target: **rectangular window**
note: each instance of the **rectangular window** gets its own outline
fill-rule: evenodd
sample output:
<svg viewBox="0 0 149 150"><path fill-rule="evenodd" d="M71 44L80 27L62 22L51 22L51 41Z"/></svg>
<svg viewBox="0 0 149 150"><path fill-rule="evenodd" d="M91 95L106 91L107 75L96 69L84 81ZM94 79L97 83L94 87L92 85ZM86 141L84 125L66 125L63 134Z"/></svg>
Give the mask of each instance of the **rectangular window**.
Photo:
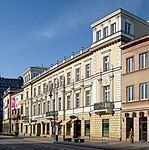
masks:
<svg viewBox="0 0 149 150"><path fill-rule="evenodd" d="M62 110L61 105L62 105L61 96L59 99L59 111Z"/></svg>
<svg viewBox="0 0 149 150"><path fill-rule="evenodd" d="M47 112L49 112L50 108L50 101L47 101Z"/></svg>
<svg viewBox="0 0 149 150"><path fill-rule="evenodd" d="M36 105L34 103L33 108L33 113L35 117L36 114Z"/></svg>
<svg viewBox="0 0 149 150"><path fill-rule="evenodd" d="M46 83L44 83L43 86L43 93L46 93Z"/></svg>
<svg viewBox="0 0 149 150"><path fill-rule="evenodd" d="M109 119L103 119L102 122L102 136L105 137L109 137Z"/></svg>
<svg viewBox="0 0 149 150"><path fill-rule="evenodd" d="M21 114L23 114L23 106L21 106Z"/></svg>
<svg viewBox="0 0 149 150"><path fill-rule="evenodd" d="M40 103L39 105L38 103L38 116L41 112Z"/></svg>
<svg viewBox="0 0 149 150"><path fill-rule="evenodd" d="M148 98L148 90L147 83L143 83L141 84L140 85L140 99L143 100Z"/></svg>
<svg viewBox="0 0 149 150"><path fill-rule="evenodd" d="M85 136L89 136L90 134L90 120L85 120Z"/></svg>
<svg viewBox="0 0 149 150"><path fill-rule="evenodd" d="M117 33L116 32L116 23L112 23L114 24L111 24L111 34Z"/></svg>
<svg viewBox="0 0 149 150"><path fill-rule="evenodd" d="M36 97L36 88L34 88L34 97Z"/></svg>
<svg viewBox="0 0 149 150"><path fill-rule="evenodd" d="M67 84L70 84L71 80L71 75L69 71L67 74Z"/></svg>
<svg viewBox="0 0 149 150"><path fill-rule="evenodd" d="M106 38L108 35L108 26L104 28L103 31L103 38Z"/></svg>
<svg viewBox="0 0 149 150"><path fill-rule="evenodd" d="M70 95L68 95L67 98L67 110L71 109L70 108Z"/></svg>
<svg viewBox="0 0 149 150"><path fill-rule="evenodd" d="M146 68L148 65L148 60L147 62L148 58L148 57L147 53L142 53L144 54L140 54L139 58L140 56L140 69Z"/></svg>
<svg viewBox="0 0 149 150"><path fill-rule="evenodd" d="M130 33L131 29L131 24L127 22L125 22L125 33L130 34L131 32Z"/></svg>
<svg viewBox="0 0 149 150"><path fill-rule="evenodd" d="M86 103L86 107L90 106L90 101L91 99L90 94L90 90L89 90L85 92Z"/></svg>
<svg viewBox="0 0 149 150"><path fill-rule="evenodd" d="M101 39L101 30L100 30L96 32L96 41L102 40Z"/></svg>
<svg viewBox="0 0 149 150"><path fill-rule="evenodd" d="M127 69L126 67L127 72L131 72L134 71L134 57L129 57L131 58L127 58L126 63Z"/></svg>
<svg viewBox="0 0 149 150"><path fill-rule="evenodd" d="M127 99L128 103L129 102L134 100L134 87L132 86L128 86L126 91Z"/></svg>
<svg viewBox="0 0 149 150"><path fill-rule="evenodd" d="M88 65L85 65L85 78L89 78L90 76L90 64L86 64Z"/></svg>
<svg viewBox="0 0 149 150"><path fill-rule="evenodd" d="M41 86L38 86L38 95L42 94L41 93Z"/></svg>
<svg viewBox="0 0 149 150"><path fill-rule="evenodd" d="M108 71L109 69L109 56L105 56L104 58L103 56L103 71Z"/></svg>
<svg viewBox="0 0 149 150"><path fill-rule="evenodd" d="M29 93L30 92L26 91L26 99L30 98L29 97Z"/></svg>
<svg viewBox="0 0 149 150"><path fill-rule="evenodd" d="M44 101L43 103L43 113L44 115L46 110L45 109L46 106Z"/></svg>
<svg viewBox="0 0 149 150"><path fill-rule="evenodd" d="M110 85L106 86L103 87L103 92L104 100L105 102L110 101Z"/></svg>
<svg viewBox="0 0 149 150"><path fill-rule="evenodd" d="M76 81L79 81L80 79L80 68L77 68L76 71Z"/></svg>
<svg viewBox="0 0 149 150"><path fill-rule="evenodd" d="M63 76L60 76L60 88L63 84Z"/></svg>
<svg viewBox="0 0 149 150"><path fill-rule="evenodd" d="M79 108L80 106L80 93L76 93L76 108Z"/></svg>

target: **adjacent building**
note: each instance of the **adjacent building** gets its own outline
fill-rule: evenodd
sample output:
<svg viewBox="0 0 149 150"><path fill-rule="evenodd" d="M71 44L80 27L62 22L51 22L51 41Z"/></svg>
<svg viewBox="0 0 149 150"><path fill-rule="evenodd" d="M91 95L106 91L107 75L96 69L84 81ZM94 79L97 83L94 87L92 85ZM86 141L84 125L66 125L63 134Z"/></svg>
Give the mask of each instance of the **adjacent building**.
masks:
<svg viewBox="0 0 149 150"><path fill-rule="evenodd" d="M149 143L149 75L149 35L147 35L128 43L121 47L122 49L122 80L122 90L123 88L122 97L122 140L126 141L129 137L131 129L132 130L134 134L134 141L148 141Z"/></svg>
<svg viewBox="0 0 149 150"><path fill-rule="evenodd" d="M20 89L23 84L23 78L21 77L17 78L19 79L14 79L8 78L0 77L0 132L2 132L2 128L3 116L3 101L2 98L5 90L6 91L9 87L11 90Z"/></svg>

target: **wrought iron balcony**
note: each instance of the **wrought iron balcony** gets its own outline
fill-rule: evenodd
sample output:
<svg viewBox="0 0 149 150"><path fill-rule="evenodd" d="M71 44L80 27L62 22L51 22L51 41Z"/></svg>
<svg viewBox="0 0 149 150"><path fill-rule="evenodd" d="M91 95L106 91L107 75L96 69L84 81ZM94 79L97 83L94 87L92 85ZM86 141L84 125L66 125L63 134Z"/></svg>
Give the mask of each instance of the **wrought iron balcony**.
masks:
<svg viewBox="0 0 149 150"><path fill-rule="evenodd" d="M51 112L46 112L46 117L53 117L55 115L56 118L58 115L58 111L53 112L55 111L53 111L49 111Z"/></svg>
<svg viewBox="0 0 149 150"><path fill-rule="evenodd" d="M107 101L109 102L104 102L94 103L94 110L100 110L105 109L109 109L113 110L114 106L114 102L111 102Z"/></svg>
<svg viewBox="0 0 149 150"><path fill-rule="evenodd" d="M16 119L20 119L20 116L22 115L18 114L14 114L10 117L14 120Z"/></svg>
<svg viewBox="0 0 149 150"><path fill-rule="evenodd" d="M20 118L24 121L28 121L29 120L29 116L23 116Z"/></svg>

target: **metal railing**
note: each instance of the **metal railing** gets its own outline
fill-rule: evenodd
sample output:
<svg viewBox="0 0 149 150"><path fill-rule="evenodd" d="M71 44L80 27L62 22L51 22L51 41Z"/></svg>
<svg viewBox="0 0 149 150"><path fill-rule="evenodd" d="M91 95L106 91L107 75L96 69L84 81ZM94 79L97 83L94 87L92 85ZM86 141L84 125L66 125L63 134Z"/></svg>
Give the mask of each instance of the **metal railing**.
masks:
<svg viewBox="0 0 149 150"><path fill-rule="evenodd" d="M109 102L104 102L94 103L94 110L108 109L111 108L109 109L114 109L114 102L111 102L107 101Z"/></svg>

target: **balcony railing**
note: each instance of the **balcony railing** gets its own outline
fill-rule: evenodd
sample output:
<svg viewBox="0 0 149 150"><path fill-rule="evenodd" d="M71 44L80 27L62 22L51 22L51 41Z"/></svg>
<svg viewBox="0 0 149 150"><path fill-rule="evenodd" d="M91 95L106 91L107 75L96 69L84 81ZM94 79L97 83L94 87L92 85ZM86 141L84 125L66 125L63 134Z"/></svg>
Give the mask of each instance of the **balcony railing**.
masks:
<svg viewBox="0 0 149 150"><path fill-rule="evenodd" d="M22 115L18 114L14 114L10 117L14 120L16 119L20 119L20 116Z"/></svg>
<svg viewBox="0 0 149 150"><path fill-rule="evenodd" d="M56 118L58 115L58 111L53 112L55 111L53 111L49 111L51 112L46 112L46 117L53 117L55 115Z"/></svg>
<svg viewBox="0 0 149 150"><path fill-rule="evenodd" d="M107 109L111 109L111 111L114 107L114 102L111 102L107 101L109 102L104 102L94 103L94 110L98 110Z"/></svg>
<svg viewBox="0 0 149 150"><path fill-rule="evenodd" d="M29 116L23 116L20 118L24 121L28 121L29 120Z"/></svg>

